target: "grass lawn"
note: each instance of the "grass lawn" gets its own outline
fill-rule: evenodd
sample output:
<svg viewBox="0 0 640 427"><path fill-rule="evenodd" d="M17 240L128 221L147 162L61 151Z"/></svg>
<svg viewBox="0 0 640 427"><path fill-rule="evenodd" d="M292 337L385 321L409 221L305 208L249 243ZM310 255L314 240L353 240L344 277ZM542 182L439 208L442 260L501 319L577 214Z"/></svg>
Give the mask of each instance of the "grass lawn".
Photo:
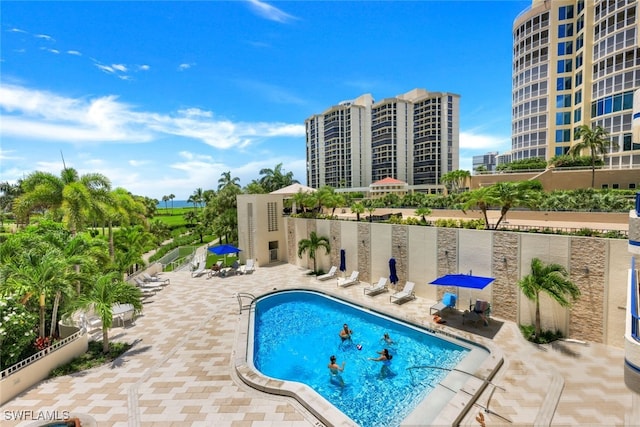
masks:
<svg viewBox="0 0 640 427"><path fill-rule="evenodd" d="M100 366L107 363L111 363L121 355L132 347L132 344L117 342L109 342L110 350L108 354L102 353L102 341L91 341L86 353L74 359L70 362L53 370L50 375L52 377L66 375Z"/></svg>

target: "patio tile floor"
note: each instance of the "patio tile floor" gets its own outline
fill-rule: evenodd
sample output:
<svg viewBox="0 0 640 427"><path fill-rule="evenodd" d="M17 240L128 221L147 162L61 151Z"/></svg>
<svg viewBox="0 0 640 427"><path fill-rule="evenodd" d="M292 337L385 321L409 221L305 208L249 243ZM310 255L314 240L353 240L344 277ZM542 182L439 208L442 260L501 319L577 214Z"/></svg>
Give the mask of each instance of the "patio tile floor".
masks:
<svg viewBox="0 0 640 427"><path fill-rule="evenodd" d="M623 377L624 350L599 344L564 342L551 346L536 346L524 341L514 323L498 319L486 328L458 324L455 311L446 315L447 325L434 325L429 314L429 307L436 302L419 297L402 305L391 304L386 293L371 298L362 294L364 283L346 288L338 288L334 280L320 282L306 275L306 271L288 263L275 266L258 267L253 274L223 278L191 277L188 272L163 273L163 277L171 279L171 284L154 296L134 325L113 328L110 333L112 339L135 343L134 347L120 359L112 364L69 376L49 379L30 389L0 408L3 426L32 426L32 419L15 419L18 411L29 411L34 415L44 411L66 411L91 415L100 426L150 426L191 425L195 426L300 427L323 425L292 398L264 394L249 387L238 378L232 365L234 345L240 318L234 292L249 292L257 295L275 289L306 287L320 288L365 304L375 304L376 308L417 323L445 330L468 339L488 340L503 351L505 361L492 382L506 390L497 389L491 398L488 413L479 405L486 406L491 387L487 388L460 424L478 426L475 416L482 412L488 425L592 425L607 426L640 425L633 408L640 406L640 397L626 389Z"/></svg>

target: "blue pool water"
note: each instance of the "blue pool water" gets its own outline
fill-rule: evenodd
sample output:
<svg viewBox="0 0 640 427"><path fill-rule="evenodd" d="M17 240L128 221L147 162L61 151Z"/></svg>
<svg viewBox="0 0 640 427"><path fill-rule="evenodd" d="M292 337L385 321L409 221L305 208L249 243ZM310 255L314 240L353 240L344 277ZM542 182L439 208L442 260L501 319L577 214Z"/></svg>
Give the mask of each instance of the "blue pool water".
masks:
<svg viewBox="0 0 640 427"><path fill-rule="evenodd" d="M455 368L469 353L469 348L437 337L427 332L317 293L302 291L291 291L273 294L257 301L255 313L253 360L254 366L266 376L283 380L300 382L306 384L361 426L397 426L433 389L449 373L445 370ZM368 360L384 348L388 348L393 357L388 375L381 371L382 363ZM346 363L342 378L345 386L331 376L327 367L330 355L336 355L338 364ZM345 322L353 332L353 342L342 343L338 333ZM388 346L382 339L386 331L396 343ZM407 369L415 366L438 366L446 369Z"/></svg>

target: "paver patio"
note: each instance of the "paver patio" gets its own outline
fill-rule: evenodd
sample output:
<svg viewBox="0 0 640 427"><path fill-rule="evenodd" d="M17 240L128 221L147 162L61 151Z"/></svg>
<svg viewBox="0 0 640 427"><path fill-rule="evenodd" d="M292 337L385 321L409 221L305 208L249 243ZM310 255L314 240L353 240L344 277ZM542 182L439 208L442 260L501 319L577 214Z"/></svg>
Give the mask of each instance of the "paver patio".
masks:
<svg viewBox="0 0 640 427"><path fill-rule="evenodd" d="M72 375L46 380L1 407L2 426L31 425L33 420L15 418L19 412L66 411L91 415L100 426L249 426L253 427L288 426L321 426L319 422L293 399L265 394L250 388L238 379L232 366L233 350L239 326L238 304L234 292L249 292L257 295L276 288L316 287L368 304L375 303L377 309L417 323L447 330L466 338L488 340L503 351L505 360L493 382L507 390L496 390L490 401L490 414L477 405L470 410L461 425L479 425L475 418L482 411L488 425L597 425L605 426L640 425L640 398L626 388L623 379L624 350L593 343L560 342L552 346L536 346L526 342L513 322L497 323L498 330L492 338L474 334L490 335L482 327L462 326L449 313L447 325L434 325L429 314L429 307L436 302L421 297L400 306L390 303L386 296L370 297L363 295L362 288L366 283L339 289L334 280L320 282L306 275L306 270L289 264L257 268L253 274L223 278L191 277L188 272L163 273L172 283L144 305L144 314L131 325L111 329L111 339L136 343L132 349L113 364ZM476 403L485 406L490 392L488 387Z"/></svg>

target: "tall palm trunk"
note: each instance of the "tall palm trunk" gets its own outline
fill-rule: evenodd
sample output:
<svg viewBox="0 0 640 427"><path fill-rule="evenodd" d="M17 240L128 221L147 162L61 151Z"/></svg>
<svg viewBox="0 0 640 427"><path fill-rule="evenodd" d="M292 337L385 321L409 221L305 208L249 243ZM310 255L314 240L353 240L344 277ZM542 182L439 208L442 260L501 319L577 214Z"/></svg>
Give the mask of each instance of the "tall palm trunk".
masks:
<svg viewBox="0 0 640 427"><path fill-rule="evenodd" d="M39 337L45 338L45 294L41 292L39 300L39 314L40 318L39 333Z"/></svg>
<svg viewBox="0 0 640 427"><path fill-rule="evenodd" d="M57 317L59 305L60 300L62 295L60 290L59 289L56 293L53 306L52 312L52 316L50 332L49 336L54 336L56 330L57 322Z"/></svg>
<svg viewBox="0 0 640 427"><path fill-rule="evenodd" d="M104 325L102 329L103 343L103 353L108 353L109 351L110 345L109 347L108 329Z"/></svg>
<svg viewBox="0 0 640 427"><path fill-rule="evenodd" d="M535 334L537 338L539 338L541 333L541 319L540 310L539 293L536 293L536 299L535 304L536 302L535 319Z"/></svg>

